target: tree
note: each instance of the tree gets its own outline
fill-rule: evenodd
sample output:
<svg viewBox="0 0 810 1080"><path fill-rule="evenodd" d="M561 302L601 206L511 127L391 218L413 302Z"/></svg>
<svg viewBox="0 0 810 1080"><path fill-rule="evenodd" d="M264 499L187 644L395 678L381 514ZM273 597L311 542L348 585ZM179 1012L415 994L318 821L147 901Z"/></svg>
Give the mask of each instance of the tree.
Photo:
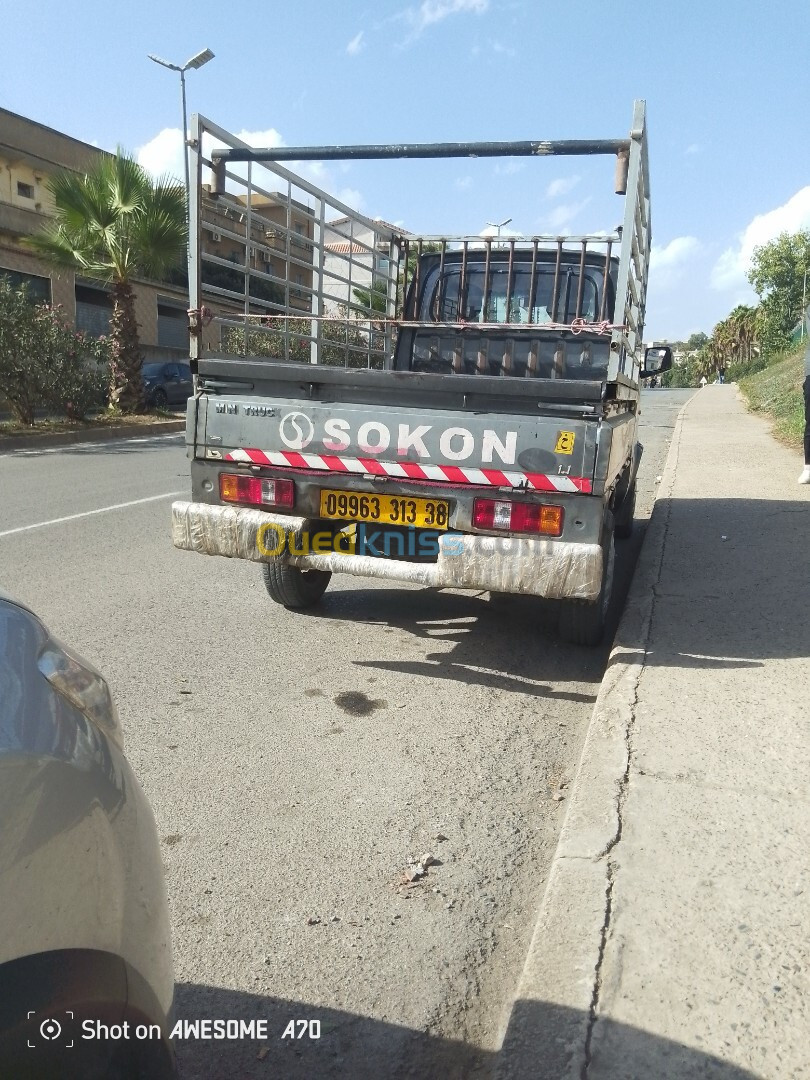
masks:
<svg viewBox="0 0 810 1080"><path fill-rule="evenodd" d="M794 234L782 233L775 239L754 249L748 278L761 300L757 321L757 332L759 340L766 353L771 354L785 349L789 345L791 332L801 317L805 275L810 268L810 232L801 231Z"/></svg>
<svg viewBox="0 0 810 1080"><path fill-rule="evenodd" d="M732 311L725 321L729 326L729 333L732 355L732 363L738 367L749 368L752 362L754 350L757 340L757 309L746 305L737 305Z"/></svg>
<svg viewBox="0 0 810 1080"><path fill-rule="evenodd" d="M383 278L378 278L372 282L369 288L353 288L353 295L358 304L372 312L385 314L387 309L388 293L388 282Z"/></svg>
<svg viewBox="0 0 810 1080"><path fill-rule="evenodd" d="M111 324L110 402L128 413L145 410L144 391L141 374L142 360L134 304L133 280L139 275L161 280L182 264L186 248L186 203L183 188L165 177L153 183L144 169L119 150L115 156L101 157L84 176L70 172L55 173L48 184L54 200L54 220L38 235L28 241L38 253L56 266L70 268L83 275L112 285L113 309Z"/></svg>
<svg viewBox="0 0 810 1080"><path fill-rule="evenodd" d="M77 332L66 324L60 311L48 305L33 303L25 287L16 289L0 274L0 391L21 423L33 426L36 409L44 406L71 419L82 419L90 408L103 406L108 378L109 344L106 338L99 339Z"/></svg>
<svg viewBox="0 0 810 1080"><path fill-rule="evenodd" d="M685 344L686 350L690 352L698 350L708 343L709 338L708 335L703 332L698 332L691 334Z"/></svg>

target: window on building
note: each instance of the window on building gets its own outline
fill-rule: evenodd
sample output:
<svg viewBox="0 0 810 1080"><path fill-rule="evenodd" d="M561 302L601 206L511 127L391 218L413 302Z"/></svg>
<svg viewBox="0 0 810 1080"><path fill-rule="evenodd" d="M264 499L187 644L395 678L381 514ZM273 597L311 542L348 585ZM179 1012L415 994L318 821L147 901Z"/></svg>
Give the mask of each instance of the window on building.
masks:
<svg viewBox="0 0 810 1080"><path fill-rule="evenodd" d="M18 197L34 200L35 195L34 186L30 184L19 181L17 181L17 193Z"/></svg>
<svg viewBox="0 0 810 1080"><path fill-rule="evenodd" d="M78 284L75 286L76 308L76 328L96 337L104 336L109 333L112 310L111 298L105 290L95 287Z"/></svg>
<svg viewBox="0 0 810 1080"><path fill-rule="evenodd" d="M157 305L158 325L158 345L163 347L188 349L189 342L188 333L188 318L186 308L164 301L159 300Z"/></svg>
<svg viewBox="0 0 810 1080"><path fill-rule="evenodd" d="M0 267L0 276L8 280L13 288L17 289L23 286L27 286L28 296L34 303L51 303L51 283L49 278L24 273Z"/></svg>
<svg viewBox="0 0 810 1080"><path fill-rule="evenodd" d="M306 223L298 221L294 223L295 236L291 238L292 244L297 247L306 247L307 229Z"/></svg>

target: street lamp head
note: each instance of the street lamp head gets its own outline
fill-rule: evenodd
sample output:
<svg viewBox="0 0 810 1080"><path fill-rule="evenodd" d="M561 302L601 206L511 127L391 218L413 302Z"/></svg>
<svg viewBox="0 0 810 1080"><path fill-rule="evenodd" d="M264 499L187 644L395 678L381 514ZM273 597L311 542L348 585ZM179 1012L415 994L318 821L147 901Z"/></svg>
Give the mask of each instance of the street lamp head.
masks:
<svg viewBox="0 0 810 1080"><path fill-rule="evenodd" d="M153 54L148 54L148 58L154 62L171 70L180 71L180 67Z"/></svg>
<svg viewBox="0 0 810 1080"><path fill-rule="evenodd" d="M198 69L215 57L213 53L209 48L206 48L188 60L184 66L184 69Z"/></svg>

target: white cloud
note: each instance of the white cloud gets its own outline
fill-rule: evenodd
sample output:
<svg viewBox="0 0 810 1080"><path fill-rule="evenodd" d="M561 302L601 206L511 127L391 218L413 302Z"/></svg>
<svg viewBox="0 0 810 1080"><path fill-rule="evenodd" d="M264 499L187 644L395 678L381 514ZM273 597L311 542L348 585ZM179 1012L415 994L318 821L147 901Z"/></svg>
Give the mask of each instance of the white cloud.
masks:
<svg viewBox="0 0 810 1080"><path fill-rule="evenodd" d="M151 140L136 150L136 160L155 178L168 174L179 181L183 181L184 173L182 131L177 128L165 128ZM272 128L261 131L242 131L237 134L238 139L254 147L272 147L283 146L284 142L279 132ZM204 145L204 152L208 155L213 147L224 147L223 143L207 138Z"/></svg>
<svg viewBox="0 0 810 1080"><path fill-rule="evenodd" d="M684 151L685 155L694 155L700 153L702 149L700 145L696 143L691 143Z"/></svg>
<svg viewBox="0 0 810 1080"><path fill-rule="evenodd" d="M137 149L135 156L139 164L155 179L163 175L169 174L180 181L184 178L184 167L182 153L182 131L178 128L166 128L161 131L151 140L143 146Z"/></svg>
<svg viewBox="0 0 810 1080"><path fill-rule="evenodd" d="M262 148L280 147L285 145L285 141L276 129L272 128L254 131L250 131L242 130L236 134L236 138L244 142L253 147Z"/></svg>
<svg viewBox="0 0 810 1080"><path fill-rule="evenodd" d="M546 189L546 198L551 199L562 197L573 190L580 181L581 177L577 174L566 178L560 178L551 182Z"/></svg>
<svg viewBox="0 0 810 1080"><path fill-rule="evenodd" d="M361 212L365 204L365 200L362 194L359 190L348 187L344 187L336 193L336 198L351 208Z"/></svg>
<svg viewBox="0 0 810 1080"><path fill-rule="evenodd" d="M494 170L496 175L514 175L523 170L526 166L525 160L517 159L508 159L504 164L497 163Z"/></svg>
<svg viewBox="0 0 810 1080"><path fill-rule="evenodd" d="M561 204L553 208L542 220L543 225L550 231L556 233L564 233L573 221L592 200L590 196L577 203Z"/></svg>
<svg viewBox="0 0 810 1080"><path fill-rule="evenodd" d="M401 16L410 26L412 39L418 36L429 27L438 24L450 16L460 14L484 14L488 9L490 0L425 0L416 8L409 8L402 12Z"/></svg>
<svg viewBox="0 0 810 1080"><path fill-rule="evenodd" d="M472 186L473 180L471 176L467 175L456 178L455 183L455 187L460 190L467 190Z"/></svg>
<svg viewBox="0 0 810 1080"><path fill-rule="evenodd" d="M739 288L747 283L747 275L755 247L760 246L774 239L783 232L793 233L810 227L810 185L801 189L784 204L772 210L754 217L737 239L736 245L725 250L716 262L711 274L711 286L720 291Z"/></svg>
<svg viewBox="0 0 810 1080"><path fill-rule="evenodd" d="M365 43L363 42L364 34L362 30L356 34L346 46L346 52L350 55L357 55L365 47Z"/></svg>
<svg viewBox="0 0 810 1080"><path fill-rule="evenodd" d="M699 252L701 246L698 240L692 236L682 236L674 239L664 246L653 245L650 256L650 271L673 270L681 266L693 256Z"/></svg>
<svg viewBox="0 0 810 1080"><path fill-rule="evenodd" d="M154 178L168 174L182 182L184 174L181 131L177 128L165 129L135 152L137 160ZM349 171L345 169L332 170L321 161L284 161L282 166L354 208L361 210L365 203L362 193L348 186L340 187L334 173ZM286 145L284 138L275 128L254 131L239 131L235 138L248 145L257 148L281 147ZM226 145L206 135L204 142L204 153L207 158L213 149ZM228 165L229 171L245 178L247 173L246 163L234 162ZM254 170L254 183L269 190L273 189L268 175L266 179ZM293 198L299 198L304 194L293 191Z"/></svg>

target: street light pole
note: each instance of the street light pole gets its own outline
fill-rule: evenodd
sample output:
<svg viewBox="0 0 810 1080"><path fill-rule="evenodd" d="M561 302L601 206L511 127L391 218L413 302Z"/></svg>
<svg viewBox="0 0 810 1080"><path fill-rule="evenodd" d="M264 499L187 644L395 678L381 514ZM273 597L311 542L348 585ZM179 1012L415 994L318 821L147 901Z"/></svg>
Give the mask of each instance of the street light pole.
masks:
<svg viewBox="0 0 810 1080"><path fill-rule="evenodd" d="M805 324L807 319L806 308L806 292L808 269L807 267L804 272L803 285L803 291L801 317L801 327L800 342L804 341Z"/></svg>
<svg viewBox="0 0 810 1080"><path fill-rule="evenodd" d="M187 112L185 82L185 68L180 68L180 74L181 96L182 120L183 125L182 130L184 173L184 179L187 203L187 207L189 206L190 196L190 177L187 141L188 137Z"/></svg>
<svg viewBox="0 0 810 1080"><path fill-rule="evenodd" d="M190 192L190 180L188 154L188 140L187 117L185 82L185 72L190 69L198 69L215 57L210 49L206 48L193 56L183 65L177 65L152 54L148 54L148 58L154 62L171 70L180 72L182 119L182 134L184 173L187 215L187 226L190 226L189 214Z"/></svg>
<svg viewBox="0 0 810 1080"><path fill-rule="evenodd" d="M496 238L499 241L501 233L501 228L509 224L512 220L511 216L510 218L506 219L500 223L494 223L487 221L487 226L497 229Z"/></svg>

